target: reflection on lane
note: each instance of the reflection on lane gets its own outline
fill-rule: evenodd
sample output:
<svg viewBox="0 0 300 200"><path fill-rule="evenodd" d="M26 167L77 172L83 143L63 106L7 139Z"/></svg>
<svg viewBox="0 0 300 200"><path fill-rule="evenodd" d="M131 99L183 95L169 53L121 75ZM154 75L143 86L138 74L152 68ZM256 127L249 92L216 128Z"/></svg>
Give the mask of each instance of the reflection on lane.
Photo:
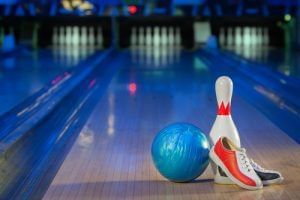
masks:
<svg viewBox="0 0 300 200"><path fill-rule="evenodd" d="M0 59L0 88L1 92L0 99L0 116L21 102L25 99L39 90L47 83L53 79L56 75L70 68L74 67L96 51L96 49L91 47L87 48L57 48L55 47L51 49L41 49L34 51L26 49L22 49L10 55Z"/></svg>
<svg viewBox="0 0 300 200"><path fill-rule="evenodd" d="M246 47L238 46L234 48L227 48L227 50L229 50L242 57L254 62L262 64L264 64L259 66L261 66L266 67L273 71L277 71L287 76L290 76L295 77L299 79L300 77L300 52L298 52L292 49L281 49L269 48L263 47L265 48L253 47Z"/></svg>
<svg viewBox="0 0 300 200"><path fill-rule="evenodd" d="M297 108L291 106L291 105L286 103L282 98L275 93L260 85L255 85L254 88L259 93L267 98L275 104L280 108L283 110L289 110L287 111L291 112L296 115L300 118L300 114L299 109L295 109Z"/></svg>
<svg viewBox="0 0 300 200"><path fill-rule="evenodd" d="M137 61L136 58L146 57L144 53L148 47L139 47L140 51L137 50L134 52L136 57L131 57L133 49L129 53L128 60L124 60L124 66L114 78L105 98L102 102L103 106L101 114L103 118L100 120L105 122L103 130L107 136L117 136L120 130L120 126L129 127L135 130L141 127L152 129L158 126L153 124L153 119L160 124L164 124L179 121L183 121L190 117L194 109L187 109L191 104L191 98L201 95L206 96L209 85L206 83L210 81L209 70L202 60L195 56L195 53L178 50L178 62L169 62L165 64L162 61L158 66L156 60L153 58L149 64ZM161 62L165 55L162 51L157 51L163 54L159 54ZM141 118L139 113L143 113ZM164 113L160 113L163 109ZM164 119L160 118L164 115ZM140 101L143 97L143 102ZM201 107L206 105L199 105ZM214 105L212 110L214 111Z"/></svg>
<svg viewBox="0 0 300 200"><path fill-rule="evenodd" d="M180 59L181 49L180 47L172 46L164 45L166 46L158 46L160 47L154 46L132 46L131 49L131 55L133 63L149 67L161 67L178 63Z"/></svg>
<svg viewBox="0 0 300 200"><path fill-rule="evenodd" d="M107 124L108 124L107 132L109 136L113 136L115 131L115 117L114 113L115 107L115 95L113 93L109 93L109 99L108 97L109 103L109 109L108 120Z"/></svg>
<svg viewBox="0 0 300 200"><path fill-rule="evenodd" d="M60 45L56 45L52 47L52 52L54 59L55 63L58 63L65 66L70 67L77 65L81 61L85 59L89 56L90 56L96 52L97 48L93 46L74 46Z"/></svg>

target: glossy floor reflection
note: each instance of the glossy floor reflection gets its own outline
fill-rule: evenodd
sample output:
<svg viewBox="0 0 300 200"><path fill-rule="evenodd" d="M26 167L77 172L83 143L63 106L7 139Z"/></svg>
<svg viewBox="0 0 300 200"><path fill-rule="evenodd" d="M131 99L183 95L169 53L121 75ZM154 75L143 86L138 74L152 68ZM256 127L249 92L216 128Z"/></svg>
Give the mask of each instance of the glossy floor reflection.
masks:
<svg viewBox="0 0 300 200"><path fill-rule="evenodd" d="M233 102L233 117L240 132L242 145L248 149L248 154L263 166L281 171L286 180L280 185L265 188L258 191L246 191L235 186L225 186L213 184L210 166L206 171L196 182L183 184L168 182L157 172L152 163L150 152L151 143L157 131L170 123L177 122L188 122L197 125L207 134L215 118L215 112L216 106L214 90L215 77L210 67L197 56L197 52L189 52L181 51L178 62L155 66L155 60L149 66L134 62L129 52L124 51L123 68L116 74L103 97L99 102L46 193L43 199L183 199L227 199L231 198L238 199L300 199L300 176L298 172L300 165L299 153L300 149L299 145L291 139L251 105L243 100L239 95L234 93ZM239 87L238 83L235 87Z"/></svg>

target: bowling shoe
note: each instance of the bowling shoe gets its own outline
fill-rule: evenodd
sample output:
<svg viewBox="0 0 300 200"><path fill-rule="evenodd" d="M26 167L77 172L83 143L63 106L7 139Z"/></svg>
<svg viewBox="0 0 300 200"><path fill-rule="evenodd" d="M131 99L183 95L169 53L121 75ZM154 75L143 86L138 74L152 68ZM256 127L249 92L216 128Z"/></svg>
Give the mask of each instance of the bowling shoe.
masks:
<svg viewBox="0 0 300 200"><path fill-rule="evenodd" d="M243 188L251 190L262 189L263 185L259 177L254 170L252 166L248 157L247 157L245 149L239 148L234 145L227 137L221 137L217 142L212 148L210 152L210 157L213 162L222 169L222 170L227 176L231 181Z"/></svg>
<svg viewBox="0 0 300 200"><path fill-rule="evenodd" d="M250 158L250 163L254 170L261 180L264 186L265 186L273 184L277 184L283 181L283 180L284 179L279 171L265 169L259 165L254 161L251 159ZM218 166L216 173L214 177L214 182L218 184L235 184L235 183L229 179L223 170Z"/></svg>

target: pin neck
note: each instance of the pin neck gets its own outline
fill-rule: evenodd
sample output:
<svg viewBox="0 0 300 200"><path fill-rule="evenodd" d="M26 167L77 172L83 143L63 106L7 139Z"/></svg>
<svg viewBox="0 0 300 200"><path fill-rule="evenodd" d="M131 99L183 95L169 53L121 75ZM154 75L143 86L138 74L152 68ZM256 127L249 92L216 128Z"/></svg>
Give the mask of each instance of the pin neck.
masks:
<svg viewBox="0 0 300 200"><path fill-rule="evenodd" d="M227 103L225 106L223 100L219 106L218 105L217 115L230 115L231 113L231 107L230 103Z"/></svg>

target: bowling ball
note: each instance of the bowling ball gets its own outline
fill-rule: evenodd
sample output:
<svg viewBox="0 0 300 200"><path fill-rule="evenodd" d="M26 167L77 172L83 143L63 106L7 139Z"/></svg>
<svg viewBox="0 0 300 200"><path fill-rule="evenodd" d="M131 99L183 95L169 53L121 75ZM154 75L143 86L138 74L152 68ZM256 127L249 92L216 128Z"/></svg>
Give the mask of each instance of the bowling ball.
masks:
<svg viewBox="0 0 300 200"><path fill-rule="evenodd" d="M160 173L163 176L167 179L174 182L187 182L195 179L201 175L205 170L209 163L209 152L210 148L208 140L201 130L195 126L187 123L176 123L170 125L158 132L152 143L151 152L153 161L156 168Z"/></svg>

